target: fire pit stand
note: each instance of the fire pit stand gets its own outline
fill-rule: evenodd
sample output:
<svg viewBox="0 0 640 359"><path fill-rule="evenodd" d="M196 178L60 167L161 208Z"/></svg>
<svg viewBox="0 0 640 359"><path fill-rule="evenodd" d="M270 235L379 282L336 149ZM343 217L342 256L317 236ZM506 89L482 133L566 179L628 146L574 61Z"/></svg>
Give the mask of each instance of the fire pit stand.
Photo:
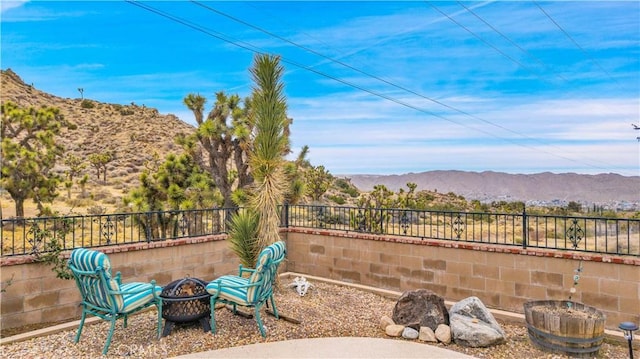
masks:
<svg viewBox="0 0 640 359"><path fill-rule="evenodd" d="M211 330L210 324L208 318L210 314L210 295L206 290L207 282L200 279L187 277L172 282L165 286L160 295L163 301L162 308L162 316L165 320L165 325L163 330L162 337L168 336L176 323L187 323L199 321L204 331L207 332Z"/></svg>

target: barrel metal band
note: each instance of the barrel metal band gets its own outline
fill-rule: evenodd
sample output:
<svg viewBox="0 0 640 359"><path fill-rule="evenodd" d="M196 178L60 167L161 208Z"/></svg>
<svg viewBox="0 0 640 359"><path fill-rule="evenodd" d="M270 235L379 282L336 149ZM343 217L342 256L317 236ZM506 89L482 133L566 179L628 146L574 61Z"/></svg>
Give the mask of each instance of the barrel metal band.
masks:
<svg viewBox="0 0 640 359"><path fill-rule="evenodd" d="M562 346L555 344L538 341L536 335L554 340L575 344L585 344L596 343L603 340L605 336L600 336L593 338L578 338L558 336L550 333L543 332L538 329L528 325L529 334L531 339L537 344L550 349L574 353L591 353L599 350L600 345L587 348L578 348Z"/></svg>

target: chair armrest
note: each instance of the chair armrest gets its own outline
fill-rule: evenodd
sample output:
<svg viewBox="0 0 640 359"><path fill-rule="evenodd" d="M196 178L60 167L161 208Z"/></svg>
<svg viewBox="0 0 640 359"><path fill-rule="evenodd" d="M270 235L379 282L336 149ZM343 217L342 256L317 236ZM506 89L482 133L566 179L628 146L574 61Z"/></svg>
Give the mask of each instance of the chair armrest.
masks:
<svg viewBox="0 0 640 359"><path fill-rule="evenodd" d="M136 294L139 293L147 291L151 289L154 296L156 295L154 290L155 284L149 283L143 283L144 285L135 290L129 290L125 291L121 290L117 291L110 291L111 294L120 295Z"/></svg>
<svg viewBox="0 0 640 359"><path fill-rule="evenodd" d="M121 280L121 272L118 271L115 275L114 278L118 285L119 286L121 286L122 285Z"/></svg>
<svg viewBox="0 0 640 359"><path fill-rule="evenodd" d="M154 279L152 279L149 284L150 284L152 289L152 293L155 299L160 299L159 295L157 290L155 290L156 284L156 280ZM162 291L162 288L161 289Z"/></svg>
<svg viewBox="0 0 640 359"><path fill-rule="evenodd" d="M221 284L223 283L219 282L216 283L217 287L218 293L220 292L222 288L232 288L236 289L249 288L257 286L262 284L262 280L259 281L254 283L238 285Z"/></svg>
<svg viewBox="0 0 640 359"><path fill-rule="evenodd" d="M246 273L253 273L257 270L250 268L243 268L241 264L239 270L239 275L241 278L243 274Z"/></svg>

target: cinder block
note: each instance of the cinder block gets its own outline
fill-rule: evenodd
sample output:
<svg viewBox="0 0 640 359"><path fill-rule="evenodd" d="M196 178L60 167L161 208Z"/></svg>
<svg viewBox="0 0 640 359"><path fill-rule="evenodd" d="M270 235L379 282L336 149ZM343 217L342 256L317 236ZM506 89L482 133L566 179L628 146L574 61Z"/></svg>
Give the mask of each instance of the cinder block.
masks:
<svg viewBox="0 0 640 359"><path fill-rule="evenodd" d="M36 310L44 308L53 307L59 305L59 292L46 292L34 294L25 295L24 300L24 310L27 311Z"/></svg>
<svg viewBox="0 0 640 359"><path fill-rule="evenodd" d="M422 264L423 268L435 270L447 270L447 261L443 259L423 259Z"/></svg>

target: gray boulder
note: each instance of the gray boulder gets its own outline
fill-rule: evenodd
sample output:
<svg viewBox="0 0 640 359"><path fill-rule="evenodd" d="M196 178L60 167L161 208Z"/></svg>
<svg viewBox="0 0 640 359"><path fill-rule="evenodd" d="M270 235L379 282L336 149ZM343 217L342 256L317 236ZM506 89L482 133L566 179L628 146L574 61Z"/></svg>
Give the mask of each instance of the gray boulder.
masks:
<svg viewBox="0 0 640 359"><path fill-rule="evenodd" d="M490 312L477 297L469 297L457 303L451 307L450 314L450 326L454 342L459 345L467 347L487 347L505 342L505 332Z"/></svg>
<svg viewBox="0 0 640 359"><path fill-rule="evenodd" d="M402 294L395 305L392 316L394 323L417 328L424 327L428 327L435 331L440 324L449 325L449 313L444 303L444 299L428 289L418 289L420 290L407 291Z"/></svg>

